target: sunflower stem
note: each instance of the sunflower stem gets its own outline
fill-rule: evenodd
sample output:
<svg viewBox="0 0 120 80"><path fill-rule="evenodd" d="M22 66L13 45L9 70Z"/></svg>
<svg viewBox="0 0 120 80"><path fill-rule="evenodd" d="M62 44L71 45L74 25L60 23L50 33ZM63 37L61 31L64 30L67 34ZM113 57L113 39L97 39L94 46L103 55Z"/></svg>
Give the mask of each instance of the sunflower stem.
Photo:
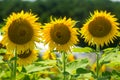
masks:
<svg viewBox="0 0 120 80"><path fill-rule="evenodd" d="M13 62L13 70L12 74L13 72L12 79L12 80L16 80L16 73L17 61L17 56L16 49L14 52L15 58Z"/></svg>
<svg viewBox="0 0 120 80"><path fill-rule="evenodd" d="M66 61L65 57L65 53L64 50L62 55L63 65L63 80L66 80L66 74L65 76L66 68Z"/></svg>
<svg viewBox="0 0 120 80"><path fill-rule="evenodd" d="M97 50L96 55L97 59L96 64L97 64L96 68L96 72L97 80L99 79L99 57L100 47L98 46L96 46L96 52Z"/></svg>

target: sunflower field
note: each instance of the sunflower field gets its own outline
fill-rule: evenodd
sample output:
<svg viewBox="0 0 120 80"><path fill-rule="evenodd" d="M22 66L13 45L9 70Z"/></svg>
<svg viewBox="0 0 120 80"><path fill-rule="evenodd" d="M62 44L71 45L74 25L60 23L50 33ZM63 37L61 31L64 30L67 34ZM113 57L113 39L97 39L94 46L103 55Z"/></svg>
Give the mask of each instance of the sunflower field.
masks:
<svg viewBox="0 0 120 80"><path fill-rule="evenodd" d="M120 80L120 41L119 43L120 35L120 18L119 14L120 10L118 5L120 2L114 2L110 0L70 0L52 0L54 1L46 0L33 0L29 1L25 0L0 0L0 11L1 9L0 18L0 80ZM108 5L105 4L108 3Z"/></svg>

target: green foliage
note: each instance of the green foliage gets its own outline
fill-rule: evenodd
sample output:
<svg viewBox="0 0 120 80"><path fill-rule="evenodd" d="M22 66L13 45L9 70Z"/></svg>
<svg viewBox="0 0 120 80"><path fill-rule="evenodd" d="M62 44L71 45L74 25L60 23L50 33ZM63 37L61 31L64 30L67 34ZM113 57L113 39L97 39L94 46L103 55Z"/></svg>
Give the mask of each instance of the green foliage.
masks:
<svg viewBox="0 0 120 80"><path fill-rule="evenodd" d="M76 71L77 74L84 74L89 73L91 72L83 68L78 68Z"/></svg>
<svg viewBox="0 0 120 80"><path fill-rule="evenodd" d="M95 50L89 47L75 47L75 49L74 47L72 51L74 52L78 52L83 53L81 52L88 53L96 51Z"/></svg>
<svg viewBox="0 0 120 80"><path fill-rule="evenodd" d="M51 68L53 66L43 66L45 67L40 66L30 65L26 67L26 72L29 73L36 72L37 71L41 71L45 69Z"/></svg>
<svg viewBox="0 0 120 80"><path fill-rule="evenodd" d="M67 64L66 71L70 74L76 74L76 70L80 68L85 68L88 64L88 60L86 59L80 59L76 60Z"/></svg>
<svg viewBox="0 0 120 80"><path fill-rule="evenodd" d="M53 64L51 65L56 65L56 60L44 60L46 61L34 62L34 64L39 65L49 65ZM44 64L44 63L45 63L46 64Z"/></svg>
<svg viewBox="0 0 120 80"><path fill-rule="evenodd" d="M62 68L63 63L62 62L62 57L59 57L57 61L55 60L39 60L30 65L26 66L17 67L17 79L19 80L23 79L21 80L61 80L61 77L63 73ZM119 47L114 47L116 48L108 48L104 49L102 54L100 54L100 58L99 63L100 63L99 70L99 75L100 75L98 80L108 80L113 79L113 80L117 79L119 80L120 78L120 70L118 70L120 66L119 67L120 62L119 60L120 56ZM90 63L87 58L83 58L81 59L77 59L71 62L67 61L67 58L66 61L66 70L65 74L68 79L70 80L74 80L89 79L96 78L96 74L95 71L92 70ZM1 73L0 78L3 79L10 79L10 67L11 61L15 60L14 59L7 62L7 61L5 62L1 59L3 59L3 56L0 56L0 75ZM78 50L75 51L79 52L89 52L89 53L94 51L94 52L96 51L88 47L84 47L86 48L77 48ZM56 68L57 73L56 73L53 71L51 71L51 68L55 69ZM105 70L101 67L104 65L106 65ZM1 53L4 52L4 50L1 50ZM118 67L114 67L117 66L118 64ZM103 70L103 71L101 70L102 68ZM81 51L79 50L80 49L81 49ZM67 54L66 55L67 57ZM9 65L8 64L9 62Z"/></svg>

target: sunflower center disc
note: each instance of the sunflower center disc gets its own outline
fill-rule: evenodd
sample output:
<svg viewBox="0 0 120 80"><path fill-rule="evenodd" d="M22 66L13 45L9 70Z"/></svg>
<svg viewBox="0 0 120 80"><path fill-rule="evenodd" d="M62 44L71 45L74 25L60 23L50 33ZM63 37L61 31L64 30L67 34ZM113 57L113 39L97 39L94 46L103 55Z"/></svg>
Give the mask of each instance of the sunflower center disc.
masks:
<svg viewBox="0 0 120 80"><path fill-rule="evenodd" d="M103 37L107 35L108 35L111 30L111 24L108 20L103 17L98 17L96 18L92 21L90 23L89 22L88 29L92 36L97 37Z"/></svg>
<svg viewBox="0 0 120 80"><path fill-rule="evenodd" d="M69 28L65 25L61 23L62 24L55 24L54 27L51 28L50 35L52 39L54 42L62 45L67 43L70 39L70 35L71 37L70 33Z"/></svg>
<svg viewBox="0 0 120 80"><path fill-rule="evenodd" d="M25 51L24 53L18 54L18 57L21 58L26 58L30 56L31 55L31 51L29 50Z"/></svg>
<svg viewBox="0 0 120 80"><path fill-rule="evenodd" d="M28 42L32 39L33 35L33 30L31 26L28 21L22 19L18 19L18 20L13 21L8 30L8 36L11 41L16 44L20 44L20 45L24 44Z"/></svg>
<svg viewBox="0 0 120 80"><path fill-rule="evenodd" d="M24 36L26 33L26 31L25 30L21 30L20 35L20 36Z"/></svg>

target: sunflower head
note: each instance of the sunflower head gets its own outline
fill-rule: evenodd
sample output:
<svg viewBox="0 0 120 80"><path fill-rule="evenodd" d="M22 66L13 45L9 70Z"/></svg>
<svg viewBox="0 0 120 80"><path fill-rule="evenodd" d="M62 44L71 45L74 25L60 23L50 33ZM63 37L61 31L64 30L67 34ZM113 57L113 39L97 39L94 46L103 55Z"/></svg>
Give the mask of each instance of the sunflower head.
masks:
<svg viewBox="0 0 120 80"><path fill-rule="evenodd" d="M76 23L77 22L71 19L72 18L66 19L66 18L65 16L62 20L62 18L56 19L56 17L54 21L51 17L51 21L52 22L45 24L43 32L43 38L45 42L45 44L49 44L49 46L51 50L55 49L59 51L66 51L70 50L71 46L72 46L77 43L78 39L77 36L78 32L77 34L77 29L72 27L76 26L75 25Z"/></svg>
<svg viewBox="0 0 120 80"><path fill-rule="evenodd" d="M39 41L40 37L40 24L37 22L38 18L30 12L26 12L22 11L19 13L14 13L8 17L6 21L7 21L5 26L3 28L4 32L5 32L2 42L7 48L9 51L13 50L17 48L18 53L20 53L22 51L24 52L25 49L26 51L29 47L29 49L33 49L33 48L35 44L34 42Z"/></svg>
<svg viewBox="0 0 120 80"><path fill-rule="evenodd" d="M103 64L100 69L100 72L105 72L106 70L106 66L107 65Z"/></svg>
<svg viewBox="0 0 120 80"><path fill-rule="evenodd" d="M71 53L69 54L68 54L67 58L69 59L67 60L71 62L75 60L75 56Z"/></svg>
<svg viewBox="0 0 120 80"><path fill-rule="evenodd" d="M91 14L91 16L83 26L81 29L81 31L80 31L82 35L85 39L86 43L87 41L89 45L93 45L102 46L100 47L104 46L104 44L108 45L111 41L113 44L113 41L119 33L118 29L119 29L118 27L119 23L115 21L117 21L117 17L116 19L113 14L112 16L111 14L106 12L107 11L100 11L100 12L96 10L95 12L94 10L94 14Z"/></svg>
<svg viewBox="0 0 120 80"><path fill-rule="evenodd" d="M52 52L50 50L46 50L48 51L45 51L45 53L43 53L42 59L45 60L50 60L48 59L52 60L55 60L56 59L56 55Z"/></svg>
<svg viewBox="0 0 120 80"><path fill-rule="evenodd" d="M96 68L97 66L95 62L91 67L91 69L94 73L96 70Z"/></svg>
<svg viewBox="0 0 120 80"><path fill-rule="evenodd" d="M36 50L25 50L27 51L22 52L24 53L18 54L18 58L17 62L19 66L25 66L30 64L36 60L37 60L38 55L38 51Z"/></svg>

